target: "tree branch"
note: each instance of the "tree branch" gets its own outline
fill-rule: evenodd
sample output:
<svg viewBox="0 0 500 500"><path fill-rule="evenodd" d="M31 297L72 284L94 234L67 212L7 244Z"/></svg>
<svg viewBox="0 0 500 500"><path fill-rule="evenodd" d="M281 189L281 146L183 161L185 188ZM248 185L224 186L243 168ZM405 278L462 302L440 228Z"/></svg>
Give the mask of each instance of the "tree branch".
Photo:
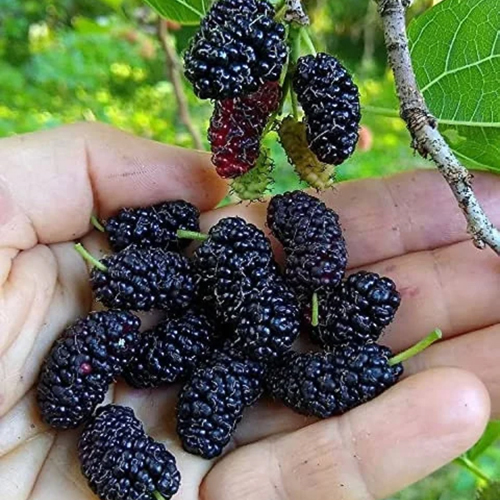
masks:
<svg viewBox="0 0 500 500"><path fill-rule="evenodd" d="M393 71L400 105L400 114L405 121L413 139L413 146L424 158L431 157L438 169L449 185L467 221L468 231L472 238L474 243L478 248L491 247L496 253L500 255L500 233L490 221L482 208L473 191L471 182L472 177L468 171L458 160L438 130L435 118L430 114L423 97L418 87L412 64L406 31L405 10L411 4L411 0L376 0L379 8L379 13L382 18L386 45L388 53L389 63Z"/></svg>
<svg viewBox="0 0 500 500"><path fill-rule="evenodd" d="M196 149L203 150L203 143L198 129L193 123L191 118L183 85L181 74L181 66L170 34L165 20L160 19L158 23L158 36L166 56L167 75L173 86L178 108L179 117L193 139L193 143Z"/></svg>

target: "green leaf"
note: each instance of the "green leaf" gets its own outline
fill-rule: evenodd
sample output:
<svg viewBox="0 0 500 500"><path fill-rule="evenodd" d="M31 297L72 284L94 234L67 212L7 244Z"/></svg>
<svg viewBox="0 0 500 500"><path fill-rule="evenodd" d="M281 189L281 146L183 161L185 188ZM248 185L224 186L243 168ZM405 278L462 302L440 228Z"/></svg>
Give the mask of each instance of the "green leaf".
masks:
<svg viewBox="0 0 500 500"><path fill-rule="evenodd" d="M492 444L500 438L500 420L495 421L491 421L488 425L481 439L477 442L475 446L470 449L466 454L467 458L473 461L483 454Z"/></svg>
<svg viewBox="0 0 500 500"><path fill-rule="evenodd" d="M161 16L166 19L177 22L183 25L197 25L205 15L212 0L144 0L149 5Z"/></svg>
<svg viewBox="0 0 500 500"><path fill-rule="evenodd" d="M468 166L500 172L500 11L497 0L444 0L413 21L409 27L410 47L418 83L431 111L439 120L439 127L460 159ZM460 136L460 141L449 140Z"/></svg>

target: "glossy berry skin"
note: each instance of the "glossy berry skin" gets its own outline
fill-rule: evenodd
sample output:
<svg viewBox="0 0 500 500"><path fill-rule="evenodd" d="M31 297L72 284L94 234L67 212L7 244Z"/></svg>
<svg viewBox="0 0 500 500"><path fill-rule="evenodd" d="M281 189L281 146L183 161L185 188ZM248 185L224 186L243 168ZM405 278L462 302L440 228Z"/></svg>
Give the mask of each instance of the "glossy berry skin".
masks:
<svg viewBox="0 0 500 500"><path fill-rule="evenodd" d="M279 80L287 55L284 26L274 20L274 7L266 0L219 0L212 7L202 21L198 32L192 41L185 55L184 64L186 77L193 85L194 91L199 98L221 100L244 96L256 91L266 82Z"/></svg>
<svg viewBox="0 0 500 500"><path fill-rule="evenodd" d="M162 443L155 441L146 434L141 423L136 417L132 409L116 405L109 405L99 408L92 420L87 423L79 440L78 449L82 473L86 478L91 489L101 500L156 500L159 495L168 500L178 491L180 484L180 476L174 456L168 451Z"/></svg>
<svg viewBox="0 0 500 500"><path fill-rule="evenodd" d="M213 324L206 315L196 310L192 309L178 317L169 317L151 329L140 335L138 348L133 360L126 368L123 375L127 383L137 388L151 388L169 384L186 379L193 372L197 365L201 364L211 353L216 339L216 332Z"/></svg>
<svg viewBox="0 0 500 500"><path fill-rule="evenodd" d="M261 136L272 113L277 110L280 102L281 92L278 82L266 82L256 92L240 98L222 100L216 102L210 123L208 138L211 145L212 154L212 161L216 168L219 175L224 178L234 178L244 174L256 166L260 151Z"/></svg>
<svg viewBox="0 0 500 500"><path fill-rule="evenodd" d="M247 296L234 330L234 347L240 350L252 359L271 361L277 359L290 349L300 333L300 309L297 299L283 279L278 276L274 276Z"/></svg>
<svg viewBox="0 0 500 500"><path fill-rule="evenodd" d="M244 408L254 403L263 391L263 384L266 373L266 364L249 360L233 349L227 348L214 353L210 360L203 366L197 369L181 391L177 407L177 431L185 450L206 459L212 459L222 454L243 415Z"/></svg>
<svg viewBox="0 0 500 500"><path fill-rule="evenodd" d="M43 420L51 426L60 429L76 428L90 417L97 405L103 401L110 385L122 372L128 362L133 358L138 339L140 320L130 312L113 311L91 312L87 317L76 321L71 327L67 328L61 336L53 345L42 366L37 389L37 399Z"/></svg>
<svg viewBox="0 0 500 500"><path fill-rule="evenodd" d="M108 219L105 224L111 248L116 252L124 249L131 245L141 248L148 248L157 247L166 250L177 251L189 245L189 240L177 238L176 231L180 229L199 232L199 210L187 201L178 200L161 203L147 207L135 208L124 208L115 216Z"/></svg>
<svg viewBox="0 0 500 500"><path fill-rule="evenodd" d="M176 253L157 248L141 249L132 246L116 254L104 258L100 262L107 267L107 272L94 267L91 273L91 285L97 300L107 307L119 309L127 309L141 311L149 311L153 309L162 309L168 311L177 311L188 307L194 298L195 290L195 283L191 265L187 258Z"/></svg>
<svg viewBox="0 0 500 500"><path fill-rule="evenodd" d="M298 413L319 418L326 418L344 413L374 398L396 383L403 372L402 364L389 365L389 360L392 354L389 348L372 343L359 345L349 344L339 346L331 352L317 352L299 353L289 351L282 361L272 369L267 379L267 388L270 394Z"/></svg>
<svg viewBox="0 0 500 500"><path fill-rule="evenodd" d="M338 215L317 198L301 191L294 191L273 197L268 206L267 223L278 240L283 244L286 255L285 277L301 301L305 303L309 302L314 292L329 293L337 288L344 276L347 264L347 251L340 224Z"/></svg>
<svg viewBox="0 0 500 500"><path fill-rule="evenodd" d="M198 282L198 289L200 300L211 314L215 314L216 318L223 323L233 324L238 319L241 310L245 305L247 296L258 287L260 282L268 280L270 273L277 273L277 268L269 240L260 229L238 217L230 217L221 220L210 229L208 239L199 246L195 252L193 263Z"/></svg>
<svg viewBox="0 0 500 500"><path fill-rule="evenodd" d="M315 56L309 55L299 58L293 80L293 88L304 111L307 130L306 134L310 149L314 152L319 160L328 164L339 165L353 153L359 137L358 129L361 116L358 89L347 71L335 57L324 53L320 53Z"/></svg>
<svg viewBox="0 0 500 500"><path fill-rule="evenodd" d="M377 341L383 331L393 320L401 302L401 298L395 284L390 278L382 277L375 273L364 271L360 271L349 276L342 284L336 292L319 296L319 324L315 327L310 326L310 310L307 315L305 323L308 327L312 341L325 348L331 348L339 344L350 342L365 343L371 341Z"/></svg>
<svg viewBox="0 0 500 500"><path fill-rule="evenodd" d="M319 199L303 191L297 190L274 196L269 203L267 213L267 223L273 234L286 248L300 247L313 242L331 242L342 239L342 231L338 214Z"/></svg>

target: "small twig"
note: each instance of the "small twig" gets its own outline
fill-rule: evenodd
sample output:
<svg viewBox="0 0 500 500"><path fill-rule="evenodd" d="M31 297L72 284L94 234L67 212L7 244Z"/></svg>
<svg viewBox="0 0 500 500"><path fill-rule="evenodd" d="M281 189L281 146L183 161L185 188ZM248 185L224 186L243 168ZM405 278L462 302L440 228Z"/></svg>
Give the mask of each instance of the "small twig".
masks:
<svg viewBox="0 0 500 500"><path fill-rule="evenodd" d="M158 23L158 37L165 53L166 59L166 64L168 77L173 86L180 119L192 137L195 148L200 150L204 149L200 134L198 129L193 123L190 114L186 96L184 90L181 74L181 67L171 35L168 30L166 20L160 19Z"/></svg>
<svg viewBox="0 0 500 500"><path fill-rule="evenodd" d="M490 484L491 480L480 468L469 459L463 455L454 460L455 462L463 467L473 474L477 478L485 483Z"/></svg>
<svg viewBox="0 0 500 500"><path fill-rule="evenodd" d="M491 222L485 213L476 197L472 188L472 176L468 171L459 161L438 130L436 119L430 114L423 97L418 87L411 60L406 32L405 13L407 7L411 4L411 0L376 0L379 8L379 13L382 19L386 44L390 65L393 71L400 105L400 113L408 128L413 138L413 146L424 158L431 157L438 169L449 185L467 221L467 229L477 247L482 249L487 245L500 255L500 232Z"/></svg>
<svg viewBox="0 0 500 500"><path fill-rule="evenodd" d="M303 8L301 0L285 0L286 12L284 16L284 20L288 22L294 22L302 26L305 26L310 24L309 18Z"/></svg>

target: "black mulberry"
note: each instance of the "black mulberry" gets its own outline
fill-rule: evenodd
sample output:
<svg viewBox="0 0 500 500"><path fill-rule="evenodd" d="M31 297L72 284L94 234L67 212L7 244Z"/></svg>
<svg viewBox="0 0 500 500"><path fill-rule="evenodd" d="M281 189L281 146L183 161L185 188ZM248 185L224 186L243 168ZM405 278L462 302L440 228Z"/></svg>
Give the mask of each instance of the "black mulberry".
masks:
<svg viewBox="0 0 500 500"><path fill-rule="evenodd" d="M403 372L402 364L389 365L389 360L392 354L389 348L376 344L370 343L361 345L351 344L340 346L331 352L287 353L280 364L271 371L267 379L267 388L273 396L298 413L324 418L342 414L374 398L396 383Z"/></svg>
<svg viewBox="0 0 500 500"><path fill-rule="evenodd" d="M187 246L190 240L177 238L176 231L180 229L192 231L199 231L199 211L195 206L185 201L180 200L157 204L143 208L124 208L115 216L106 221L105 228L108 235L111 248L117 252L131 245L142 248L158 247L167 250L177 251Z"/></svg>
<svg viewBox="0 0 500 500"><path fill-rule="evenodd" d="M129 312L111 311L90 313L86 318L78 320L57 339L42 366L37 392L37 399L44 421L53 427L62 429L75 428L91 416L97 405L103 401L109 386L121 373L133 356L138 340L140 320Z"/></svg>
<svg viewBox="0 0 500 500"><path fill-rule="evenodd" d="M246 359L232 349L227 349L216 351L206 365L197 369L181 391L177 408L177 431L185 450L193 454L209 459L219 456L229 441L243 415L244 408L252 404L262 394L266 368L264 364Z"/></svg>
<svg viewBox="0 0 500 500"><path fill-rule="evenodd" d="M246 298L263 280L267 280L270 273L277 273L277 268L269 240L260 229L238 217L229 217L221 220L210 229L208 239L195 251L194 260L194 265L199 287L199 295L205 305L224 323L233 323L238 319L241 309L245 306Z"/></svg>
<svg viewBox="0 0 500 500"><path fill-rule="evenodd" d="M275 276L256 288L246 299L237 322L234 333L234 346L253 359L262 360L273 360L279 357L290 348L299 335L300 331L300 312L299 305L295 296L281 277Z"/></svg>
<svg viewBox="0 0 500 500"><path fill-rule="evenodd" d="M181 310L190 305L195 293L195 284L191 266L187 259L177 253L165 251L159 248L141 249L132 246L114 255L108 256L101 260L101 264L107 267L106 272L94 267L91 273L91 284L97 300L107 307L143 311L148 311L154 309L163 309L169 311Z"/></svg>
<svg viewBox="0 0 500 500"><path fill-rule="evenodd" d="M218 100L242 96L254 92L266 82L279 80L287 55L287 47L285 41L285 27L274 20L274 7L266 0L220 0L215 3L201 23L200 29L192 41L184 59L186 76L192 83L196 94L203 99L209 98Z"/></svg>
<svg viewBox="0 0 500 500"><path fill-rule="evenodd" d="M401 299L394 282L386 277L381 277L377 274L365 271L360 271L348 277L335 293L319 295L319 324L315 327L308 326L312 340L325 348L329 348L338 344L349 342L360 342L377 341L385 327L391 323L399 307ZM311 322L308 316L306 324Z"/></svg>
<svg viewBox="0 0 500 500"><path fill-rule="evenodd" d="M316 56L309 55L299 58L293 81L293 88L304 111L307 128L307 137L310 149L314 152L320 161L328 164L339 165L353 153L359 137L358 129L361 116L360 110L359 93L349 74L336 58L324 53L320 53Z"/></svg>
<svg viewBox="0 0 500 500"><path fill-rule="evenodd" d="M224 178L234 178L244 174L256 166L259 157L261 137L267 123L271 115L279 106L281 91L278 82L268 82L260 87L258 91L244 97L219 101L215 105L209 128L208 137L213 155L211 160L216 167L218 175Z"/></svg>
<svg viewBox="0 0 500 500"><path fill-rule="evenodd" d="M78 444L79 456L82 472L88 481L90 487L102 500L154 500L158 498L157 493L168 500L178 491L180 484L180 476L174 456L168 452L164 445L154 440L146 434L140 421L136 418L132 409L115 405L108 405L98 409L94 418L86 424Z"/></svg>
<svg viewBox="0 0 500 500"><path fill-rule="evenodd" d="M214 326L207 316L195 310L190 310L179 317L169 317L150 330L143 333L140 337L139 345L134 359L126 368L123 375L126 381L135 388L150 388L172 383L185 379L193 372L197 365L210 355L216 336Z"/></svg>

